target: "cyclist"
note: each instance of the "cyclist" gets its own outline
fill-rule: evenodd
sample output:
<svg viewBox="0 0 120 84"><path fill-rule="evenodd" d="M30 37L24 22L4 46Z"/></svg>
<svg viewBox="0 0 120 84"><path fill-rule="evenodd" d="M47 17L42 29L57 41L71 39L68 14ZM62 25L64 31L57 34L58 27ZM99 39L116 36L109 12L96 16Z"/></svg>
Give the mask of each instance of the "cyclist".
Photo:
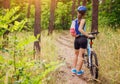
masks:
<svg viewBox="0 0 120 84"><path fill-rule="evenodd" d="M86 30L85 31L86 26L85 28L86 24L86 22L84 18L86 11L87 10L85 6L79 6L77 9L77 19L73 20L71 25L70 32L73 37L75 37L74 44L75 52L75 56L73 60L73 67L71 71L73 73L78 75L82 75L84 72L85 71L81 70L83 63L84 57L83 59L83 54L84 54L87 47L87 38L92 37L94 36L90 35L87 35L89 34L85 32ZM79 60L78 58L79 56Z"/></svg>

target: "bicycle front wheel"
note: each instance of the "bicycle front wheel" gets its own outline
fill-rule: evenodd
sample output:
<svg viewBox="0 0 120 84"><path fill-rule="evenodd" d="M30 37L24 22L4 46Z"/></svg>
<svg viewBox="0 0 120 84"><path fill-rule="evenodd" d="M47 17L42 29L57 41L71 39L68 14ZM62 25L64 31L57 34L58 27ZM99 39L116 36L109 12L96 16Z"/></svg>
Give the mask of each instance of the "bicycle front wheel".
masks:
<svg viewBox="0 0 120 84"><path fill-rule="evenodd" d="M93 78L96 79L98 78L98 62L96 53L92 51L91 54L90 61L91 59L91 64L90 71Z"/></svg>

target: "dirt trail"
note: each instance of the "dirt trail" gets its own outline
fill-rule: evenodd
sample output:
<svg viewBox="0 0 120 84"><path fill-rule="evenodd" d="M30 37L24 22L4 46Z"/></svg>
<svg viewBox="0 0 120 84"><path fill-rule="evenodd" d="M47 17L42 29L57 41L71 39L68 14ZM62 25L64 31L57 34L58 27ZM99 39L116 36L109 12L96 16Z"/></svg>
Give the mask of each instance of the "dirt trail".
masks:
<svg viewBox="0 0 120 84"><path fill-rule="evenodd" d="M83 65L83 68L82 68L85 72L85 74L79 77L78 76L71 73L72 59L73 61L74 53L73 42L74 38L70 36L71 35L67 32L65 32L61 34L57 39L56 45L59 49L58 50L59 58L58 56L59 60L64 60L65 64L64 66L60 67L59 72L60 73L56 76L59 78L59 82L58 80L57 84L89 84L89 80L92 79L89 77L91 77L88 69Z"/></svg>

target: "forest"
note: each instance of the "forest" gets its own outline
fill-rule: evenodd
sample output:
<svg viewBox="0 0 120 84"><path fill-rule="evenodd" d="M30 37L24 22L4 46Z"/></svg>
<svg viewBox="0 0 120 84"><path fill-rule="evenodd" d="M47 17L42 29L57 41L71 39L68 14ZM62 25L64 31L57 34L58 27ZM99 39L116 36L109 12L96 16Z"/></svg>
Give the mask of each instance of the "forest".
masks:
<svg viewBox="0 0 120 84"><path fill-rule="evenodd" d="M120 84L120 38L119 40L120 34L120 16L119 18L120 10L120 0L0 0L0 84L82 84L84 83L78 83L81 78L77 78L76 83L75 82L69 78L73 76L69 74L65 75L70 71L71 62L69 60L71 60L69 56L74 54L73 42L74 38L70 34L69 30L71 25L72 20L77 19L77 8L82 5L87 7L87 11L85 16L87 27L87 32L96 32L94 31L100 32L96 37L95 41L93 46L98 58L98 65L99 73L97 81L91 81L91 77L88 77L85 73L85 81L84 79L85 84ZM71 83L67 82L70 80L73 82ZM65 72L66 68L69 70ZM63 71L60 70L63 69Z"/></svg>

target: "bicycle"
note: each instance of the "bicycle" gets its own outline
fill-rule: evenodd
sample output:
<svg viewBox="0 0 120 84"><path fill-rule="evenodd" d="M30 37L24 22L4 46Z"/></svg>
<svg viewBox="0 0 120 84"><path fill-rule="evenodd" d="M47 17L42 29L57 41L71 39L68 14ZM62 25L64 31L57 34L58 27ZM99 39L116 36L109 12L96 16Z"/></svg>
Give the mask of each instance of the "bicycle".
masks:
<svg viewBox="0 0 120 84"><path fill-rule="evenodd" d="M91 38L87 38L89 39L89 43L87 49L87 54L84 54L84 64L88 63L87 64L87 68L90 69L91 77L92 75L93 79L97 79L98 77L98 63L97 54L96 54L94 50L93 52L93 46L92 48L93 43L94 38L95 40L95 36ZM96 35L100 32L92 32L88 34Z"/></svg>

